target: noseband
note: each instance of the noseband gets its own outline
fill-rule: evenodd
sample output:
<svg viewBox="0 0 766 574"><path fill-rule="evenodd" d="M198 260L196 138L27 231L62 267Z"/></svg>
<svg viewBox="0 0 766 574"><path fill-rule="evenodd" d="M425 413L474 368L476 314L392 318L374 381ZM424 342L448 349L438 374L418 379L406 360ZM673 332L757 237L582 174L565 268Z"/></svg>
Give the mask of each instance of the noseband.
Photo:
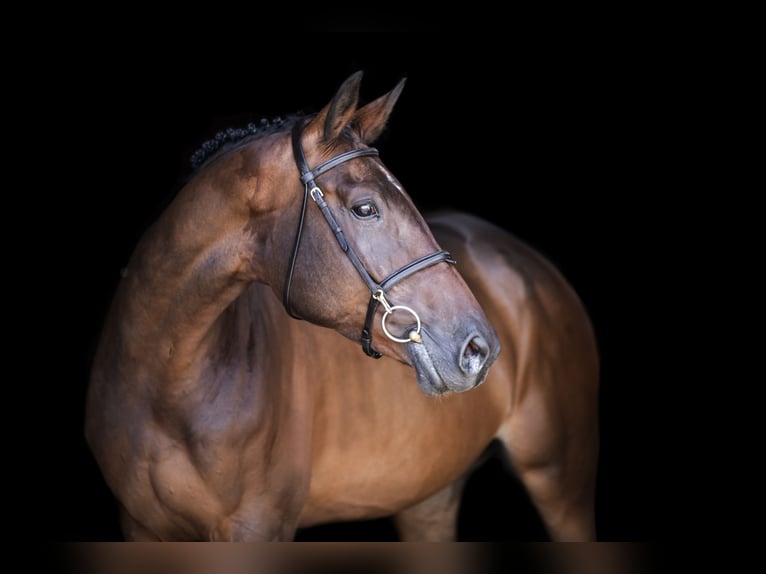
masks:
<svg viewBox="0 0 766 574"><path fill-rule="evenodd" d="M308 195L317 204L335 236L340 246L370 290L371 294L361 338L362 348L367 355L379 359L382 354L372 348L372 336L371 325L379 304L383 305L385 310L381 322L384 333L392 340L399 343L422 342L420 318L412 308L400 305L390 305L386 295L386 290L398 282L423 269L440 262L456 263L448 252L441 250L419 258L407 264L377 283L370 275L345 237L342 230L333 216L315 180L322 174L347 161L358 157L377 156L378 150L371 147L357 149L342 153L322 163L312 170L308 168L301 142L303 123L300 119L295 124L292 131L292 143L294 156L304 188L304 193L298 228L283 296L283 303L290 316L300 319L291 309L289 301L292 278L301 241ZM416 328L408 333L408 338L399 338L391 335L386 326L387 317L398 310L409 312L416 320Z"/></svg>

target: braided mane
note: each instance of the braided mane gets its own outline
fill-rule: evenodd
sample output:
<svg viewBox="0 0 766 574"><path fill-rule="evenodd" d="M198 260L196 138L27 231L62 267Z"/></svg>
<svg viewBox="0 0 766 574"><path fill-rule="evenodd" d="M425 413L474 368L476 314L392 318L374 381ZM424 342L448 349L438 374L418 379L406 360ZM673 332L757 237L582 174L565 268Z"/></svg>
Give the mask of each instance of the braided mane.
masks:
<svg viewBox="0 0 766 574"><path fill-rule="evenodd" d="M280 116L270 119L262 118L257 124L252 122L241 128L228 128L217 133L211 138L202 143L189 159L193 172L197 171L210 160L225 152L245 144L255 139L278 132L283 129L289 129L299 119L306 117L301 112L288 116Z"/></svg>

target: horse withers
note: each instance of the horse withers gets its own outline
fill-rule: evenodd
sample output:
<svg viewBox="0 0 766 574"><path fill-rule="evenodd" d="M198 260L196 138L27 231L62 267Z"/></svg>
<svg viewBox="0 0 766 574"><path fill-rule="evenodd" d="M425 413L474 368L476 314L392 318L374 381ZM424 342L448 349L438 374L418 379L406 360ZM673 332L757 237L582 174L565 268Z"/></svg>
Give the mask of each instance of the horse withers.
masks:
<svg viewBox="0 0 766 574"><path fill-rule="evenodd" d="M278 120L214 151L140 240L125 269L108 312L94 358L86 405L86 437L106 482L120 504L122 532L127 540L290 540L297 528L323 520L353 519L398 513L434 496L461 473L483 439L473 421L450 418L442 396L468 396L485 381L500 350L498 335L448 252L442 249L401 185L370 146L382 132L404 85L363 106L358 105L361 72L347 78L330 102L316 114ZM385 362L405 366L407 383L438 413L429 422L462 429L462 443L439 442L440 428L419 428L420 421L401 417L410 407L411 391L369 396L363 380ZM419 447L429 446L430 457L404 448L392 459L390 449L420 434ZM384 456L362 447L383 433ZM365 361L364 373L351 377L357 356ZM351 358L341 340L361 345ZM334 342L320 350L313 337ZM391 475L408 470L392 487ZM391 381L390 390L402 389L401 381Z"/></svg>

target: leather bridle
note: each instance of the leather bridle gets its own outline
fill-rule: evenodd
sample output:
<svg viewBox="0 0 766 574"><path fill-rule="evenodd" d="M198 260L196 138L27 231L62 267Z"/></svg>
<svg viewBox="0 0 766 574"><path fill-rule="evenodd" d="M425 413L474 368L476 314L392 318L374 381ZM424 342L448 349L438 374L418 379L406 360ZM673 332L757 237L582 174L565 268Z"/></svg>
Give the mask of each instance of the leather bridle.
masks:
<svg viewBox="0 0 766 574"><path fill-rule="evenodd" d="M371 292L371 295L361 336L362 348L367 355L379 359L382 354L372 348L372 337L371 324L380 303L384 306L385 311L381 320L384 333L392 340L400 343L413 342L418 343L423 341L420 335L421 324L419 316L413 309L400 305L390 305L386 295L386 290L402 280L417 272L440 262L457 263L447 251L440 250L412 261L378 282L372 278L347 240L324 199L323 194L315 180L324 173L345 162L354 158L378 155L378 150L371 147L356 149L342 153L322 163L312 170L308 168L301 142L304 120L297 120L293 127L292 134L292 146L301 181L304 185L304 192L300 216L292 255L284 290L283 303L289 315L301 320L291 309L289 302L292 278L301 241L308 195L316 203L333 232L342 250L347 256ZM407 311L416 318L416 328L408 333L408 338L401 338L391 335L386 326L386 318L397 310Z"/></svg>

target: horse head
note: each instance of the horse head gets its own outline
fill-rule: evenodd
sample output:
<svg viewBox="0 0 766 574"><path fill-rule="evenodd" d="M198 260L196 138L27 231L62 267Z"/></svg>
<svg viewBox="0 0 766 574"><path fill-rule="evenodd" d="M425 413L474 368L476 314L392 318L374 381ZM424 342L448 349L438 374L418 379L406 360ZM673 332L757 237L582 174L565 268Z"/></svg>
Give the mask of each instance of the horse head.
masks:
<svg viewBox="0 0 766 574"><path fill-rule="evenodd" d="M278 277L270 283L291 315L335 330L351 340L360 341L366 353L374 358L386 354L415 368L420 389L428 395L465 391L482 383L499 350L498 336L447 252L441 250L425 221L397 178L385 167L374 148L369 147L383 131L404 86L404 80L386 94L359 108L359 91L362 72L356 72L343 83L331 101L316 114L296 121L291 135L293 182L290 193L294 200L274 241L286 268L281 281Z"/></svg>

